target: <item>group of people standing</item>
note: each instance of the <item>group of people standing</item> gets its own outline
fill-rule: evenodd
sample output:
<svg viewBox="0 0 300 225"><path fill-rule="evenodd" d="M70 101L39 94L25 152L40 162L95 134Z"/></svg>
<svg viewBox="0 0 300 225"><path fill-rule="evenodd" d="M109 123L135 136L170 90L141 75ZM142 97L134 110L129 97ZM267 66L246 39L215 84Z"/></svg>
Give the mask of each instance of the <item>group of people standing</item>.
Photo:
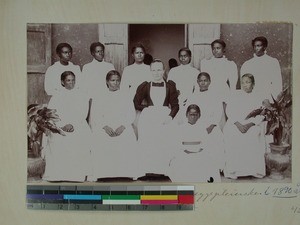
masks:
<svg viewBox="0 0 300 225"><path fill-rule="evenodd" d="M95 181L99 179L115 177L121 178L127 177L135 179L142 176L152 174L164 174L174 182L221 182L220 171L223 171L225 177L236 179L241 176L252 176L260 178L265 177L265 163L264 158L266 138L263 132L265 124L259 116L253 119L245 119L250 112L259 107L264 99L271 99L271 95L276 96L282 89L282 78L278 60L269 56L265 52L269 41L264 37L256 37L252 42L254 57L243 64L239 78L236 64L225 57L225 41L218 39L211 43L213 58L201 60L201 72L191 65L192 52L187 48L179 49L178 56L180 65L171 69L165 79L165 66L161 60L155 59L148 66L144 62L146 51L141 44L132 47L133 64L124 68L122 76L115 68L113 64L104 61L105 46L99 42L91 43L90 50L93 61L83 66L82 73L79 67L71 62L72 48L67 42L57 45L56 52L60 60L49 67L45 75L45 92L52 96L47 108L55 109L61 120L57 124L67 135L51 134L45 142L44 151L46 167L43 179L50 181ZM235 90L239 79L241 83L241 90Z"/></svg>

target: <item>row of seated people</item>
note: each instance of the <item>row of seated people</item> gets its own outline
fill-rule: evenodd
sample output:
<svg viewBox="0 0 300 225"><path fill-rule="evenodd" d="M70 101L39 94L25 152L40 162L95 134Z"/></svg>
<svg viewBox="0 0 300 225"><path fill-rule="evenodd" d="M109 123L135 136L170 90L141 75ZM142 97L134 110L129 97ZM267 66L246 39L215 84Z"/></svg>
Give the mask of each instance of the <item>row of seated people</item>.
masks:
<svg viewBox="0 0 300 225"><path fill-rule="evenodd" d="M214 84L214 76L206 72L199 73L196 69L190 66L191 52L186 48L180 49L179 54L180 66L170 71L167 82L163 79L165 70L163 63L159 60L154 60L149 68L144 63L137 64L138 59L143 62L145 51L142 46L133 48L134 64L125 68L122 76L107 63L103 62L104 52L104 46L95 45L90 48L95 59L89 64L85 65L82 73L87 75L82 77L79 67L71 65L72 48L63 44L57 48L57 52L61 59L56 69L49 67L45 79L45 90L52 97L47 107L56 109L61 119L60 125L67 134L66 136L54 135L50 137L44 150L46 161L46 169L43 179L51 181L63 180L82 181L86 179L93 181L105 177L137 177L148 173L163 174L168 175L173 182L205 182L209 180L220 181L219 170L224 170L225 176L235 179L239 176L251 175L259 177L265 176L264 163L264 138L260 131L260 117L253 121L245 121L245 115L261 104L262 93L255 89L257 82L256 76L248 73L241 78L242 90L230 91L230 84L235 82L224 79L227 88L222 89L220 85ZM106 83L96 66L98 62L104 63L109 71L106 76ZM59 80L59 88L57 82L60 69L64 69L62 59L66 61L67 67L77 68L77 72L69 71L63 71ZM211 44L214 53L214 46L222 45L219 40ZM193 71L197 76L193 81L188 71ZM85 119L89 112L91 130ZM225 122L225 110L229 120ZM190 78L190 82L183 83ZM97 59L98 55L102 61Z"/></svg>
<svg viewBox="0 0 300 225"><path fill-rule="evenodd" d="M63 89L52 96L47 107L56 110L60 120L57 124L67 135L53 134L49 137L44 148L44 154L46 162L46 168L43 179L50 181L85 181L83 180L95 181L100 178L121 177L136 178L150 173L167 175L173 182L203 182L210 181L221 182L219 170L224 170L225 176L235 179L238 176L252 175L256 177L263 177L265 173L264 152L263 139L260 132L260 126L261 118L244 120L248 113L259 106L260 102L256 95L252 93L254 85L254 77L250 74L245 74L242 79L242 90L238 90L231 96L226 108L228 117L222 133L220 123L224 104L209 90L210 82L210 77L208 73L200 73L197 80L198 86L187 100L186 105L180 108L178 102L178 95L175 83L171 81L163 82L163 65L161 61L155 61L150 65L153 72L153 82L143 82L138 88L133 102L127 93L120 90L121 76L117 71L113 70L108 73L106 79L107 87L93 99L90 109L91 127L87 123L86 118L89 111L89 97L79 90L75 88L76 78L73 72L67 71L62 74L61 81ZM136 115L135 110L141 111L138 126L139 135L137 140L132 126ZM147 103L142 103L145 98Z"/></svg>

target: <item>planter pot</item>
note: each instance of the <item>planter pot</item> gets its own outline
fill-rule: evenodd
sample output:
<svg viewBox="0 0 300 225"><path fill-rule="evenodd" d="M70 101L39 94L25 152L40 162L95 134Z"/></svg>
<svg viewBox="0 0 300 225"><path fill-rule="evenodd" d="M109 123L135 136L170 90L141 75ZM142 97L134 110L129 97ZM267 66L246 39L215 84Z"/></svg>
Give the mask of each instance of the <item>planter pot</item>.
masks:
<svg viewBox="0 0 300 225"><path fill-rule="evenodd" d="M45 169L45 160L39 157L37 158L28 158L27 165L27 178L36 178L40 179L44 173Z"/></svg>
<svg viewBox="0 0 300 225"><path fill-rule="evenodd" d="M266 161L267 168L269 169L270 173L270 178L272 179L279 180L284 179L284 177L283 172L287 169L290 164L290 159L289 155L286 154L286 152L289 147L289 144L277 145L270 143L270 147L271 151L270 153L266 153L265 157Z"/></svg>

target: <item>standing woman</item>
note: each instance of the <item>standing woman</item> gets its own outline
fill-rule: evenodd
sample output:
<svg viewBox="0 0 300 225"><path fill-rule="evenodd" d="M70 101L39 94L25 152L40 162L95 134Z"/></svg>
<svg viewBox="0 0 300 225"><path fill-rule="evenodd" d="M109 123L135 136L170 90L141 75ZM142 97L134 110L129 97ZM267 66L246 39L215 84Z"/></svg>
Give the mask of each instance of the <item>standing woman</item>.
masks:
<svg viewBox="0 0 300 225"><path fill-rule="evenodd" d="M140 164L141 166L140 170L149 173L166 174L168 166L169 166L170 154L173 149L168 146L172 140L172 130L171 128L172 120L176 115L179 109L177 89L175 83L172 81L165 82L163 78L165 70L164 71L164 66L161 60L155 59L150 66L152 74L152 82L142 82L137 89L134 101L135 109L141 112L139 123L139 141L141 157ZM146 100L146 105L141 103Z"/></svg>
<svg viewBox="0 0 300 225"><path fill-rule="evenodd" d="M59 43L56 48L56 52L60 59L48 68L45 75L44 85L45 91L50 96L63 89L64 89L61 85L61 74L66 71L72 71L76 77L76 86L73 88L77 88L80 87L81 83L81 73L80 68L78 65L74 65L71 61L73 52L72 47L67 43Z"/></svg>
<svg viewBox="0 0 300 225"><path fill-rule="evenodd" d="M268 99L272 101L271 94L276 99L277 95L282 91L282 78L280 65L278 60L266 54L266 49L268 45L268 41L264 36L258 37L252 40L252 45L254 53L253 57L244 63L241 68L241 74L249 73L253 75L257 83L254 88L257 93L261 96L261 100Z"/></svg>
<svg viewBox="0 0 300 225"><path fill-rule="evenodd" d="M203 59L200 66L201 72L206 72L210 75L211 79L210 89L215 92L216 96L223 98L223 106L224 110L222 120L220 123L221 130L226 122L225 109L226 111L226 103L231 91L236 90L236 86L238 78L237 66L233 61L229 61L225 56L226 43L220 39L212 41L211 46L213 57L210 59Z"/></svg>
<svg viewBox="0 0 300 225"><path fill-rule="evenodd" d="M134 59L134 63L133 64L126 67L124 69L122 76L121 90L129 93L129 98L133 99L135 95L137 87L142 83L145 81L150 81L151 79L150 66L145 64L144 65L145 54L146 54L144 46L140 44L137 44L137 45L133 47L131 52ZM135 119L133 123L133 127L135 132L136 137L138 140L138 124L140 113L139 111L136 111L136 115Z"/></svg>
<svg viewBox="0 0 300 225"><path fill-rule="evenodd" d="M171 80L175 82L178 90L179 98L179 105L182 106L185 104L187 98L192 92L196 80L199 73L199 71L191 65L192 52L189 48L183 47L185 48L181 48L178 52L178 57L180 64L179 66L172 68L169 72L168 76L168 80Z"/></svg>
<svg viewBox="0 0 300 225"><path fill-rule="evenodd" d="M233 179L242 176L253 176L259 178L265 177L265 160L264 156L265 152L263 139L264 139L263 135L260 131L260 124L262 120L262 116L258 116L255 118L245 119L250 112L260 107L261 101L257 96L259 95L254 92L254 88L255 82L253 74L244 74L241 79L241 84L242 90L236 90L229 99L227 109L228 120L224 127L225 159L225 163L224 176Z"/></svg>
<svg viewBox="0 0 300 225"><path fill-rule="evenodd" d="M124 177L134 178L138 176L136 162L137 163L135 142L136 142L133 129L131 124L135 116L135 112L132 100L128 98L128 93L120 90L121 76L119 72L115 70L107 72L106 79L107 88L103 90L99 87L98 92L99 94L94 97L91 108L91 125L93 133L93 143L94 147L92 153L93 163L93 174L88 180L95 181L99 178Z"/></svg>
<svg viewBox="0 0 300 225"><path fill-rule="evenodd" d="M213 57L210 59L203 59L201 62L201 72L207 72L211 77L211 84L210 88L216 92L221 95L228 95L228 92L236 89L236 86L238 78L237 66L233 61L229 61L225 56L226 43L222 40L219 39L212 41L211 46Z"/></svg>
<svg viewBox="0 0 300 225"><path fill-rule="evenodd" d="M145 81L150 81L151 79L150 66L145 64L144 61L146 52L144 46L140 44L137 44L137 45L133 47L131 51L133 59L134 59L134 63L124 68L124 70L122 76L121 90L129 92L131 97L133 98L135 94L136 90L139 85Z"/></svg>
<svg viewBox="0 0 300 225"><path fill-rule="evenodd" d="M49 138L46 141L44 152L46 164L45 173L42 179L49 181L68 181L83 182L90 173L91 172L90 167L91 135L91 131L86 119L88 113L89 101L87 97L81 92L75 88L75 74L71 71L67 71L61 74L61 80L62 90L54 94L51 98L48 105L48 109L55 109L60 119L57 123L66 134L64 137L59 134L50 134Z"/></svg>

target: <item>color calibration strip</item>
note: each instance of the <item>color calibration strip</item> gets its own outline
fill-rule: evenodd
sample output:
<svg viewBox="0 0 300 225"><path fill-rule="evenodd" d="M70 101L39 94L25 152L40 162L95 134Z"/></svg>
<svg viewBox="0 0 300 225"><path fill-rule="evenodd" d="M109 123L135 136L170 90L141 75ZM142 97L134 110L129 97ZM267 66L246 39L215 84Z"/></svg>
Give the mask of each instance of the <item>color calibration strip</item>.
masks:
<svg viewBox="0 0 300 225"><path fill-rule="evenodd" d="M157 211L164 210L168 211L173 210L194 210L194 186L111 186L53 186L27 185L27 209L52 210L87 210L110 211L116 210L125 211Z"/></svg>

